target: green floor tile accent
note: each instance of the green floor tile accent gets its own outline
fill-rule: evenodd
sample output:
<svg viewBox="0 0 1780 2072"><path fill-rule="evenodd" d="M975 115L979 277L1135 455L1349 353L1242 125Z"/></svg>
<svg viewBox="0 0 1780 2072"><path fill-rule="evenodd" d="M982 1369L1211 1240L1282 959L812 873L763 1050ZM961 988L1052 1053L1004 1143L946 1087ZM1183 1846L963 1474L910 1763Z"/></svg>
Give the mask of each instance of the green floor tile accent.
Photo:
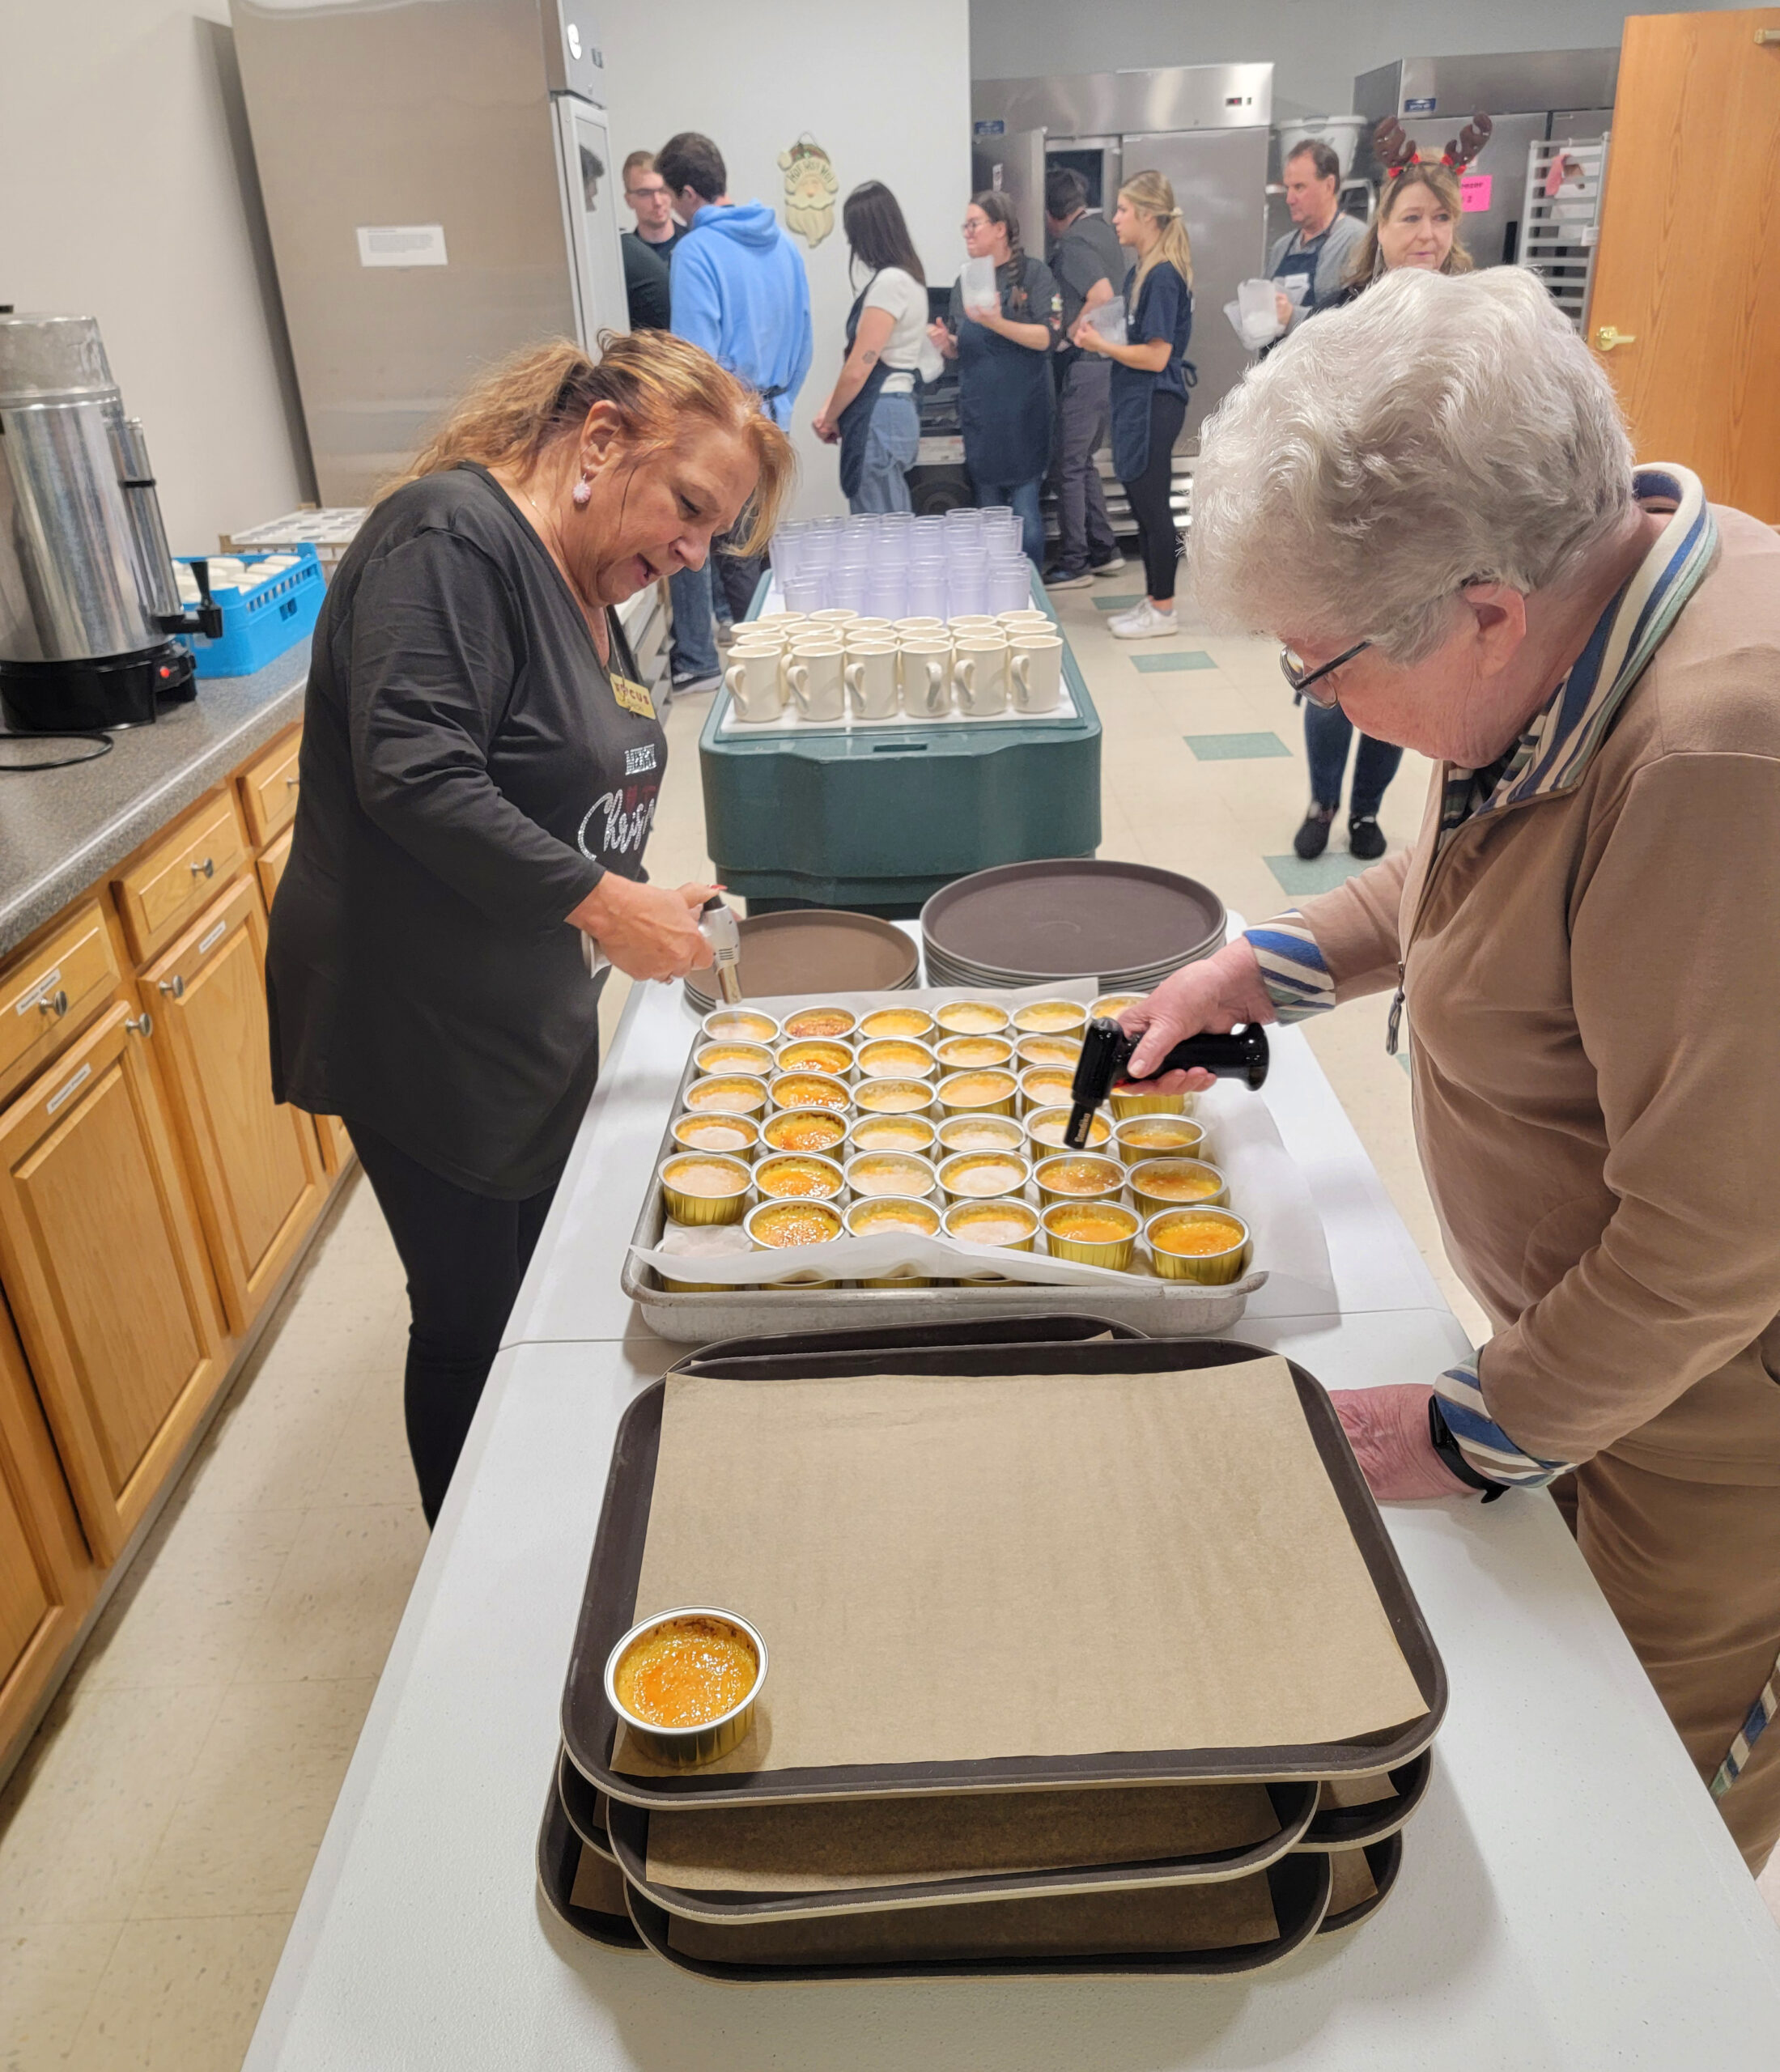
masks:
<svg viewBox="0 0 1780 2072"><path fill-rule="evenodd" d="M1406 1076L1413 1077L1413 1068L1409 1051L1405 1042L1404 1047L1397 1052L1397 1061L1401 1067Z"/></svg>
<svg viewBox="0 0 1780 2072"><path fill-rule="evenodd" d="M1146 673L1169 673L1213 669L1216 665L1211 656L1202 651L1135 653L1132 657L1134 666L1141 672Z"/></svg>
<svg viewBox="0 0 1780 2072"><path fill-rule="evenodd" d="M1370 866L1343 851L1331 851L1307 862L1293 854L1266 856L1264 860L1284 891L1296 897L1331 890L1349 877Z"/></svg>
<svg viewBox="0 0 1780 2072"><path fill-rule="evenodd" d="M1136 605L1141 600L1141 593L1130 593L1108 595L1096 592L1093 599L1095 608L1104 614L1123 609Z"/></svg>
<svg viewBox="0 0 1780 2072"><path fill-rule="evenodd" d="M1289 758L1291 751L1277 735L1270 731L1188 736L1183 737L1197 760L1212 761Z"/></svg>

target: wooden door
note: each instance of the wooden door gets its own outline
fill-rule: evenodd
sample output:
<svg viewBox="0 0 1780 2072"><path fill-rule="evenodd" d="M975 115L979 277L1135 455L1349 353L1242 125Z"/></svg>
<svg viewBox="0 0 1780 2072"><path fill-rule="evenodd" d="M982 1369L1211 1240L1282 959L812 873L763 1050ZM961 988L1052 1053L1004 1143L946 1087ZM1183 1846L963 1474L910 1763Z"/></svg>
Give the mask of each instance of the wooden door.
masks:
<svg viewBox="0 0 1780 2072"><path fill-rule="evenodd" d="M137 1016L121 1000L0 1117L0 1273L89 1543L101 1562L115 1560L193 1433L223 1373L221 1324L197 1223Z"/></svg>
<svg viewBox="0 0 1780 2072"><path fill-rule="evenodd" d="M1613 379L1641 461L1680 463L1699 473L1710 499L1736 506L1769 523L1780 522L1780 7L1626 19L1587 336Z"/></svg>
<svg viewBox="0 0 1780 2072"><path fill-rule="evenodd" d="M180 1132L198 1187L200 1211L231 1327L243 1332L291 1259L325 1201L325 1183L315 1131L307 1115L273 1098L264 979L266 915L254 879L244 877L210 906L144 978L142 988L154 1015L154 1050L168 1077Z"/></svg>
<svg viewBox="0 0 1780 2072"><path fill-rule="evenodd" d="M0 1305L0 1751L15 1739L96 1593L99 1574L81 1534L64 1479L10 1318Z"/></svg>

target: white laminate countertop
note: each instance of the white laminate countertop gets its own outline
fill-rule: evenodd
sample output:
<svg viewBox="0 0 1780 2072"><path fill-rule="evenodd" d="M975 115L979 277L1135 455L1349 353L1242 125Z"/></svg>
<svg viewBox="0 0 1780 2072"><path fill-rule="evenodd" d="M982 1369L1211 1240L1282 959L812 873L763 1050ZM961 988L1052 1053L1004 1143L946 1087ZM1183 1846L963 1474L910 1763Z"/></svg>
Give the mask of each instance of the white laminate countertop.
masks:
<svg viewBox="0 0 1780 2072"><path fill-rule="evenodd" d="M1444 1655L1452 1692L1429 1798L1408 1828L1398 1887L1374 1919L1247 1980L1045 1981L729 1988L586 1942L555 1921L536 1892L533 1854L557 1747L559 1701L618 1416L678 1351L634 1329L615 1277L680 1064L656 1042L678 999L638 989L406 1610L246 2061L249 2072L1170 2072L1170 2068L1293 2066L1337 2072L1597 2072L1598 2068L1768 2072L1780 2061L1780 1936L1559 1518L1542 1497L1387 1506L1387 1526ZM1344 1315L1270 1318L1254 1306L1238 1334L1295 1358L1330 1386L1425 1381L1466 1348L1306 1049L1287 1032L1268 1092L1288 1146L1304 1163L1327 1219Z"/></svg>

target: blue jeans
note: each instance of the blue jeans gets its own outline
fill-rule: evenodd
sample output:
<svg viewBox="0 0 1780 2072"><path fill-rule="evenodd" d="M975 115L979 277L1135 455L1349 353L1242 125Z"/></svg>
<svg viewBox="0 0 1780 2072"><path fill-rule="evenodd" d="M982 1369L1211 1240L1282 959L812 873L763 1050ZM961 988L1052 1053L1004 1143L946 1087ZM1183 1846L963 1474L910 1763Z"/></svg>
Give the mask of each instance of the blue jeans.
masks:
<svg viewBox="0 0 1780 2072"><path fill-rule="evenodd" d="M856 514L908 512L912 508L905 474L917 456L920 438L919 414L912 393L879 394L871 413L860 487L849 501L850 510Z"/></svg>
<svg viewBox="0 0 1780 2072"><path fill-rule="evenodd" d="M678 570L669 580L672 618L671 674L673 679L682 681L715 675L720 666L712 621L712 571L709 558L701 568Z"/></svg>
<svg viewBox="0 0 1780 2072"><path fill-rule="evenodd" d="M1354 731L1352 723L1338 707L1322 708L1306 701L1304 710L1306 750L1310 765L1312 796L1318 804L1332 809L1339 805L1350 741ZM1403 749L1361 734L1349 806L1350 817L1375 817L1387 787L1401 762Z"/></svg>
<svg viewBox="0 0 1780 2072"><path fill-rule="evenodd" d="M978 507L1009 505L1022 523L1024 552L1037 567L1043 567L1045 549L1044 529L1039 505L1042 476L1018 484L993 484L973 481L974 499Z"/></svg>

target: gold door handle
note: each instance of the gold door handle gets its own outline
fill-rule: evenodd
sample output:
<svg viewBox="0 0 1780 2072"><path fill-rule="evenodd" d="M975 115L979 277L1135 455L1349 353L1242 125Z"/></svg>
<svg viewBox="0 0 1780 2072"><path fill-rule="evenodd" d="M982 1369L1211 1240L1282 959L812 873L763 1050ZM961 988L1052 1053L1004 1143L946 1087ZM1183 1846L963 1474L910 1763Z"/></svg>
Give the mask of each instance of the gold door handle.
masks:
<svg viewBox="0 0 1780 2072"><path fill-rule="evenodd" d="M1635 336L1621 333L1612 325L1604 325L1596 329L1594 341L1596 349L1604 353L1609 352L1617 347L1633 345L1638 342Z"/></svg>

